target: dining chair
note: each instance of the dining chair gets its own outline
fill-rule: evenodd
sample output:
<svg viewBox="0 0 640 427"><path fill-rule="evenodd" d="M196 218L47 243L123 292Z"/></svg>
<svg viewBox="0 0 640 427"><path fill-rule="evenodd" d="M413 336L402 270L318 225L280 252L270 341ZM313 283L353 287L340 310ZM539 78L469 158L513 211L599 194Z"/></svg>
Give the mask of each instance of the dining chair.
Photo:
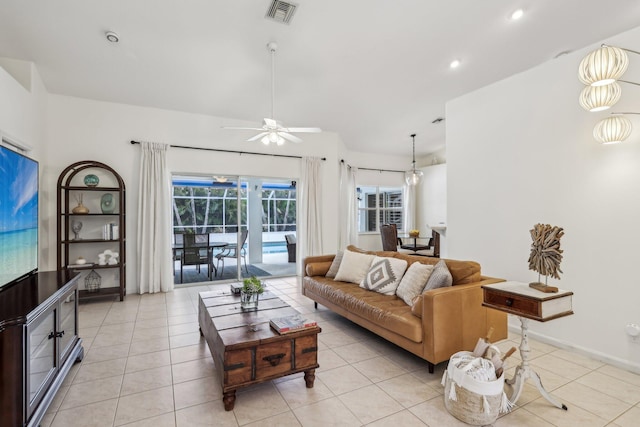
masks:
<svg viewBox="0 0 640 427"><path fill-rule="evenodd" d="M398 251L398 240L397 229L395 224L380 224L380 230L382 242L382 251Z"/></svg>
<svg viewBox="0 0 640 427"><path fill-rule="evenodd" d="M176 272L176 261L181 262L183 242L183 233L174 233L173 242L173 261L172 265L173 269L174 276Z"/></svg>
<svg viewBox="0 0 640 427"><path fill-rule="evenodd" d="M216 270L220 272L220 276L222 276L224 269L225 258L238 258L238 255L242 257L247 275L250 274L249 273L246 261L246 253L245 244L248 234L248 230L246 229L241 232L240 240L237 244L231 243L225 247L221 252L215 255L217 260L216 265ZM222 262L222 266L220 269L220 262Z"/></svg>
<svg viewBox="0 0 640 427"><path fill-rule="evenodd" d="M205 234L184 234L181 258L181 277L180 278L182 284L183 280L183 267L186 265L197 265L197 272L200 273L202 264L207 264L207 277L211 278L211 268L209 254L209 233Z"/></svg>
<svg viewBox="0 0 640 427"><path fill-rule="evenodd" d="M287 234L283 237L285 237L287 250L288 252L288 262L296 262L296 248L297 250L296 236L292 234Z"/></svg>

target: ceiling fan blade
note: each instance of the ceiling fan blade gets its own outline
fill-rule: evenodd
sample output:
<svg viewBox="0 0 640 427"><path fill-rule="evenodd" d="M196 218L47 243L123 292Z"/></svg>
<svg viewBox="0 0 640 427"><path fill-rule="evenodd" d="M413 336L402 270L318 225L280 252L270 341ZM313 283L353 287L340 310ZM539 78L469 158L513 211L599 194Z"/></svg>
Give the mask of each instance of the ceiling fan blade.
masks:
<svg viewBox="0 0 640 427"><path fill-rule="evenodd" d="M315 127L291 127L289 128L283 129L288 132L297 133L319 133L323 131L319 128Z"/></svg>
<svg viewBox="0 0 640 427"><path fill-rule="evenodd" d="M263 137L269 134L269 132L262 132L248 139L247 138L247 142L250 142L255 141L262 138Z"/></svg>
<svg viewBox="0 0 640 427"><path fill-rule="evenodd" d="M238 130L251 130L262 131L265 129L261 128L245 127L238 127L222 126L223 129Z"/></svg>
<svg viewBox="0 0 640 427"><path fill-rule="evenodd" d="M300 143L304 141L302 139L298 137L293 135L286 132L278 132L279 135L283 138L287 140L296 143Z"/></svg>

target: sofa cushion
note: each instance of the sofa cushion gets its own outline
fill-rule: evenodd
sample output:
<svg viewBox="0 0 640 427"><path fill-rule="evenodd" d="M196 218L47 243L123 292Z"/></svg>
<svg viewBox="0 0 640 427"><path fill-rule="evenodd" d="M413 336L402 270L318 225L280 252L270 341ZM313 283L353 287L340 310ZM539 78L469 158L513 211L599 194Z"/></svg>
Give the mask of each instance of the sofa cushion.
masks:
<svg viewBox="0 0 640 427"><path fill-rule="evenodd" d="M338 251L328 271L325 276L331 278L335 278L336 275L339 269L343 256L343 251Z"/></svg>
<svg viewBox="0 0 640 427"><path fill-rule="evenodd" d="M311 276L325 276L327 275L332 263L331 261L327 261L323 262L315 262L307 264L305 268L306 275Z"/></svg>
<svg viewBox="0 0 640 427"><path fill-rule="evenodd" d="M453 279L453 286L457 285L477 282L482 280L480 264L474 261L468 261L452 260L446 259L445 261ZM415 262L419 262L424 264L435 265L442 259L432 257L409 255L397 252L383 251L366 251L351 245L346 248L351 251L382 256L391 256L399 259L403 259L407 261L409 265Z"/></svg>
<svg viewBox="0 0 640 427"><path fill-rule="evenodd" d="M350 251L344 251L343 258L335 278L336 281L340 281L354 283L359 285L368 271L375 256L374 255L364 254Z"/></svg>
<svg viewBox="0 0 640 427"><path fill-rule="evenodd" d="M422 292L432 289L438 289L436 288L451 286L453 281L453 279L444 260L440 260L435 266Z"/></svg>
<svg viewBox="0 0 640 427"><path fill-rule="evenodd" d="M416 297L421 294L434 269L434 266L420 263L413 263L407 270L400 283L396 291L396 295L402 299L407 305L411 306Z"/></svg>
<svg viewBox="0 0 640 427"><path fill-rule="evenodd" d="M366 290L357 286L323 277L305 277L303 280L305 291L319 296L343 308L354 315L367 319L388 330L398 334L414 342L421 343L423 338L421 320L411 313L411 308L395 295L386 295Z"/></svg>
<svg viewBox="0 0 640 427"><path fill-rule="evenodd" d="M378 257L376 256L373 261L369 270L360 284L362 288L387 295L394 295L407 267L407 261L388 257Z"/></svg>

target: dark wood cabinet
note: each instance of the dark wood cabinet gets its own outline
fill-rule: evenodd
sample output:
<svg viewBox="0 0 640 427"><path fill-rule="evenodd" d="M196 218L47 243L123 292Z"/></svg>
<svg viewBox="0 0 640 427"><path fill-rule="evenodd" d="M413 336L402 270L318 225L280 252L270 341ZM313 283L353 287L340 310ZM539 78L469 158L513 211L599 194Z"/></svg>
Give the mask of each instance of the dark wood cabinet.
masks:
<svg viewBox="0 0 640 427"><path fill-rule="evenodd" d="M73 364L83 358L82 340L78 335L78 274L70 271L57 272L53 271L34 274L0 291L0 427L31 426L38 425Z"/></svg>
<svg viewBox="0 0 640 427"><path fill-rule="evenodd" d="M84 281L80 280L80 298L85 298L118 295L121 302L126 294L126 202L124 181L116 171L104 163L88 160L75 163L64 169L58 178L57 215L57 241L58 245L57 264L59 271L70 270L80 272L83 280L91 273L95 282L99 276L99 286L94 282L91 287L86 287ZM112 263L105 259L99 260L99 254L107 250L117 255L117 261ZM77 260L80 255L87 264L78 265ZM110 274L110 280L102 280L101 275Z"/></svg>

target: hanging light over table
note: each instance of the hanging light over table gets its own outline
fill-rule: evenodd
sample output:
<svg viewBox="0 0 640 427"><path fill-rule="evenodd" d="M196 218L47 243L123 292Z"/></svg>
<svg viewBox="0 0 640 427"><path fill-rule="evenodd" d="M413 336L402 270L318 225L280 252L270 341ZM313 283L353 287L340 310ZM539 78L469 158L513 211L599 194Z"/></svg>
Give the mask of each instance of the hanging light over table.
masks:
<svg viewBox="0 0 640 427"><path fill-rule="evenodd" d="M416 133L411 135L413 142L413 152L412 169L405 172L405 180L408 186L413 186L419 184L423 176L423 172L419 170L416 170L415 149L415 139Z"/></svg>

